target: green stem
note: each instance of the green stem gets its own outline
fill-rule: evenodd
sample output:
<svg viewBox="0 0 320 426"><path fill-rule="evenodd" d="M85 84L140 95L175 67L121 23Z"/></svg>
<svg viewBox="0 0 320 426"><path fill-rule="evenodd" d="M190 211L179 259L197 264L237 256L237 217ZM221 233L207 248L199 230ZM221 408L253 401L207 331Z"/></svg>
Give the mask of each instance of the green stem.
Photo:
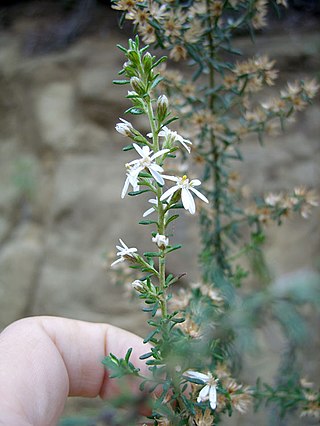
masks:
<svg viewBox="0 0 320 426"><path fill-rule="evenodd" d="M161 254L159 258L159 286L163 293L163 299L161 305L162 317L165 318L167 317L167 300L165 284L166 276L166 261L164 252L162 249L158 249ZM160 200L162 194L162 190L159 186L157 193L158 202L159 210L158 215L159 213L158 226L159 234L165 235L165 215L164 211L163 206Z"/></svg>
<svg viewBox="0 0 320 426"><path fill-rule="evenodd" d="M155 124L155 119L153 111L152 104L150 97L149 95L148 98L146 101L147 113L150 124L151 129L153 137L153 143L152 148L155 153L159 151L160 150L159 141L158 131Z"/></svg>
<svg viewBox="0 0 320 426"><path fill-rule="evenodd" d="M162 299L160 303L162 317L165 318L167 317L167 298L165 285L166 275L166 264L165 255L163 250L159 248L159 286L162 293ZM152 106L151 98L152 97L148 96L146 101L147 113L153 137L153 146L152 146L154 153L158 152L160 149L158 133L158 129L156 127L154 114ZM162 188L158 186L157 189L158 221L158 231L160 235L165 235L165 214L162 203L160 199L162 195ZM157 162L161 162L161 158L157 158Z"/></svg>
<svg viewBox="0 0 320 426"><path fill-rule="evenodd" d="M291 394L286 391L276 391L272 392L268 391L256 391L252 394L254 398L277 398L281 400L288 401L293 400L296 402L294 403L300 402L304 402L307 400L304 397L296 394Z"/></svg>
<svg viewBox="0 0 320 426"><path fill-rule="evenodd" d="M159 287L162 293L160 304L162 319L164 320L163 329L163 337L166 342L165 334L169 332L169 324L167 321L168 312L167 301L166 276L166 255L163 249L159 248L159 272L158 277L159 283ZM150 125L153 137L153 143L152 148L155 154L160 150L159 138L158 134L159 130L159 123L156 123L151 100L150 94L146 99L146 110ZM163 191L161 187L157 185L157 193L156 191L158 210L158 233L161 235L165 235L166 229L165 221L167 210L160 201ZM175 410L179 407L184 407L184 404L181 398L178 398ZM179 392L180 387L172 382L175 392ZM157 164L161 164L162 160L161 156L156 159ZM174 378L174 373L169 370L171 378Z"/></svg>
<svg viewBox="0 0 320 426"><path fill-rule="evenodd" d="M213 233L214 237L213 243L214 247L214 252L213 254L216 260L217 264L222 270L225 269L225 262L222 238L221 213L221 178L219 166L220 156L214 131L211 128L210 133L210 140L213 168L213 207L215 215L214 225L215 229ZM208 100L208 106L212 113L215 114L215 95L213 92L215 85L215 72L212 60L216 58L216 53L214 44L212 28L213 28L213 23L210 11L210 6L211 0L206 1L208 17L208 27L211 29L208 32L208 40L210 61L208 61L209 75L209 84L210 94ZM212 244L212 241L208 243Z"/></svg>

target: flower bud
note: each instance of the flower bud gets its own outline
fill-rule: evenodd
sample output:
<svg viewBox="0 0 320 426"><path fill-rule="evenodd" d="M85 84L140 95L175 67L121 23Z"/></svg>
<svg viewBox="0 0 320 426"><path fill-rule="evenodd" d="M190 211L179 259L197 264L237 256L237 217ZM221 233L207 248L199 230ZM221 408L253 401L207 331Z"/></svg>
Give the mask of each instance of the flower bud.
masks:
<svg viewBox="0 0 320 426"><path fill-rule="evenodd" d="M141 293L144 292L144 286L143 282L139 280L136 280L132 282L132 287L137 291Z"/></svg>
<svg viewBox="0 0 320 426"><path fill-rule="evenodd" d="M130 61L131 61L134 66L135 64L135 66L139 64L139 56L138 52L137 52L134 50L128 50L127 56Z"/></svg>
<svg viewBox="0 0 320 426"><path fill-rule="evenodd" d="M133 89L137 94L141 96L145 94L145 87L143 83L139 78L134 76L130 79L130 83Z"/></svg>
<svg viewBox="0 0 320 426"><path fill-rule="evenodd" d="M160 95L157 101L157 117L159 122L161 122L166 118L168 111L168 104L169 106L168 98L164 95Z"/></svg>
<svg viewBox="0 0 320 426"><path fill-rule="evenodd" d="M152 238L152 242L156 243L156 244L160 249L164 250L169 244L169 238L164 235L159 234L157 233L155 237Z"/></svg>
<svg viewBox="0 0 320 426"><path fill-rule="evenodd" d="M121 118L119 119L123 122L121 123L117 123L115 127L116 131L122 135L125 136L131 137L133 138L135 136L134 129L131 123Z"/></svg>
<svg viewBox="0 0 320 426"><path fill-rule="evenodd" d="M148 51L144 56L142 60L143 67L146 74L148 74L152 68L153 60L152 61L152 56Z"/></svg>
<svg viewBox="0 0 320 426"><path fill-rule="evenodd" d="M123 70L125 71L125 75L130 78L133 76L135 76L136 72L135 68L131 61L126 61L123 66Z"/></svg>

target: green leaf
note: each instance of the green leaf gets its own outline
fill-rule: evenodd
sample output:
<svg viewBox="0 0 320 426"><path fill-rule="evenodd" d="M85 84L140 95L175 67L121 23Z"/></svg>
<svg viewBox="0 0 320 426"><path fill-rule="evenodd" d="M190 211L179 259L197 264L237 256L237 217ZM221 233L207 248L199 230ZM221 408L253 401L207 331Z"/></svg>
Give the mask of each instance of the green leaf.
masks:
<svg viewBox="0 0 320 426"><path fill-rule="evenodd" d="M130 192L128 192L129 197L130 196L134 196L139 195L143 193L149 192L149 189L145 189L143 190L136 191Z"/></svg>
<svg viewBox="0 0 320 426"><path fill-rule="evenodd" d="M175 208L176 209L183 209L184 207L182 203L175 203L177 204L173 204L171 207L171 209Z"/></svg>
<svg viewBox="0 0 320 426"><path fill-rule="evenodd" d="M158 328L156 329L151 331L146 337L143 341L143 343L147 343L148 342L158 333L159 333L159 329Z"/></svg>
<svg viewBox="0 0 320 426"><path fill-rule="evenodd" d="M181 248L183 246L181 245L174 245L176 246L169 247L166 249L166 253L169 253L176 250Z"/></svg>
<svg viewBox="0 0 320 426"><path fill-rule="evenodd" d="M148 320L147 322L150 326L157 327L159 326L159 322L152 320Z"/></svg>
<svg viewBox="0 0 320 426"><path fill-rule="evenodd" d="M151 85L151 89L154 89L163 79L163 77L157 76L154 81L153 81Z"/></svg>
<svg viewBox="0 0 320 426"><path fill-rule="evenodd" d="M174 278L174 275L173 274L169 274L166 279L166 281L165 281L167 285L171 282L170 281Z"/></svg>
<svg viewBox="0 0 320 426"><path fill-rule="evenodd" d="M128 364L129 360L129 359L131 355L133 349L131 348L129 348L125 356L125 360Z"/></svg>
<svg viewBox="0 0 320 426"><path fill-rule="evenodd" d="M120 85L124 85L129 83L129 81L127 80L113 80L113 84Z"/></svg>
<svg viewBox="0 0 320 426"><path fill-rule="evenodd" d="M144 144L147 144L147 142L145 138L141 135L137 135L135 136L134 136L133 140L136 142Z"/></svg>
<svg viewBox="0 0 320 426"><path fill-rule="evenodd" d="M161 255L161 253L157 252L146 252L142 254L146 257L160 257Z"/></svg>
<svg viewBox="0 0 320 426"><path fill-rule="evenodd" d="M121 45L119 44L117 44L117 46L122 52L127 53L127 49Z"/></svg>
<svg viewBox="0 0 320 426"><path fill-rule="evenodd" d="M146 172L140 172L139 175L139 177L148 178L152 178L152 175Z"/></svg>
<svg viewBox="0 0 320 426"><path fill-rule="evenodd" d="M128 151L134 149L132 144L131 144L129 145L128 145L122 148L123 151Z"/></svg>
<svg viewBox="0 0 320 426"><path fill-rule="evenodd" d="M144 354L139 357L140 360L144 360L149 358L154 355L153 354L152 352L151 352L147 352L149 353Z"/></svg>
<svg viewBox="0 0 320 426"><path fill-rule="evenodd" d="M229 43L227 46L220 44L222 45L220 45L222 49L230 53L237 55L242 55L242 51L239 49L232 47Z"/></svg>
<svg viewBox="0 0 320 426"><path fill-rule="evenodd" d="M147 220L143 220L139 222L140 225L144 225L157 224L157 221Z"/></svg>
<svg viewBox="0 0 320 426"><path fill-rule="evenodd" d="M141 115L145 113L145 111L143 109L134 107L131 107L125 111L126 115L128 113L130 113L134 115Z"/></svg>
<svg viewBox="0 0 320 426"><path fill-rule="evenodd" d="M171 123L179 119L178 117L173 117L169 119L163 123L162 127L167 126Z"/></svg>
<svg viewBox="0 0 320 426"><path fill-rule="evenodd" d="M143 307L142 310L144 312L152 312L154 308L155 307Z"/></svg>
<svg viewBox="0 0 320 426"><path fill-rule="evenodd" d="M146 267L142 267L141 270L141 272L147 272L152 273L154 274L155 272L153 268L152 267L150 268ZM139 266L135 269L140 269L140 266Z"/></svg>
<svg viewBox="0 0 320 426"><path fill-rule="evenodd" d="M153 360L149 360L145 363L148 365L162 365L163 363L163 361L161 360L157 360L151 359Z"/></svg>
<svg viewBox="0 0 320 426"><path fill-rule="evenodd" d="M185 318L171 318L171 321L175 323L183 323L185 320Z"/></svg>
<svg viewBox="0 0 320 426"><path fill-rule="evenodd" d="M177 214L175 215L174 215L168 218L165 225L166 226L173 221L179 217L179 215Z"/></svg>
<svg viewBox="0 0 320 426"><path fill-rule="evenodd" d="M152 69L156 67L161 64L161 63L166 61L168 59L166 58L168 57L164 56L162 57L155 62L152 66Z"/></svg>

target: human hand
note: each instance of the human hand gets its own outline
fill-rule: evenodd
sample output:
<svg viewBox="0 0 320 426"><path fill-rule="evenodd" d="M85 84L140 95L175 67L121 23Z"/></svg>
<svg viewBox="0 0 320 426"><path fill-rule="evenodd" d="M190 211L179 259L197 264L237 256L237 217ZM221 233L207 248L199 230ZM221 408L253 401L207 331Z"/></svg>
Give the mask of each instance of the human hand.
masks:
<svg viewBox="0 0 320 426"><path fill-rule="evenodd" d="M145 373L147 368L138 357L147 351L142 339L129 332L107 324L91 323L57 317L32 317L17 321L6 328L0 335L0 425L11 426L52 426L56 425L61 414L68 396L99 397L106 398L112 387L106 371L101 362L105 356L111 352L118 357L124 357L129 347L133 348L131 361Z"/></svg>

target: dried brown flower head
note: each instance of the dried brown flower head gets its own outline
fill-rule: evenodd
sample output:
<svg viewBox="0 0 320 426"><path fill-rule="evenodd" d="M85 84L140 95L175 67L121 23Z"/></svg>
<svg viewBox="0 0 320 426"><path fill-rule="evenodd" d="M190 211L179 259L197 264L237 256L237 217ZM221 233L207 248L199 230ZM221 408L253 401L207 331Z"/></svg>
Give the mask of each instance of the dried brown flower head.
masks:
<svg viewBox="0 0 320 426"><path fill-rule="evenodd" d="M197 426L212 426L214 423L214 417L211 410L208 408L203 412L199 409L196 410L196 415L193 420Z"/></svg>

